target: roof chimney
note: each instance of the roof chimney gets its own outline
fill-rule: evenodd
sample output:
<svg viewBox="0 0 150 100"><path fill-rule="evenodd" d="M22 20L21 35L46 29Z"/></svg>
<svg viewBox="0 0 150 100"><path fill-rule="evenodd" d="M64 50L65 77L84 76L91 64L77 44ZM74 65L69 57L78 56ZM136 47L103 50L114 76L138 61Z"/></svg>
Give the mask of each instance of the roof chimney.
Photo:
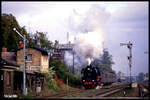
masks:
<svg viewBox="0 0 150 100"><path fill-rule="evenodd" d="M71 41L69 41L68 44L69 48L71 45Z"/></svg>
<svg viewBox="0 0 150 100"><path fill-rule="evenodd" d="M60 41L55 40L55 42L54 47L57 48L58 48L59 42Z"/></svg>
<svg viewBox="0 0 150 100"><path fill-rule="evenodd" d="M7 52L7 48L4 48L3 46L2 51L3 52Z"/></svg>

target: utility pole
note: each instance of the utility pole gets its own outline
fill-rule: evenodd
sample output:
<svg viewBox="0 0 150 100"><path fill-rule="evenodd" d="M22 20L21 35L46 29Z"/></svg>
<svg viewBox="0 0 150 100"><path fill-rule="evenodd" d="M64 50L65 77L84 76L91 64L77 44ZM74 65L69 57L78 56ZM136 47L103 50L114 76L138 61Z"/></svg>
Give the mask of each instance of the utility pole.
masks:
<svg viewBox="0 0 150 100"><path fill-rule="evenodd" d="M67 45L68 47L69 39L69 32L67 32Z"/></svg>
<svg viewBox="0 0 150 100"><path fill-rule="evenodd" d="M103 44L103 51L104 49L104 40L102 44Z"/></svg>
<svg viewBox="0 0 150 100"><path fill-rule="evenodd" d="M67 96L69 92L68 93L69 87L68 89L69 84L68 86L69 81L68 83L69 78L68 80L69 76L67 74Z"/></svg>
<svg viewBox="0 0 150 100"><path fill-rule="evenodd" d="M74 67L74 55L75 53L74 46L73 44L72 48L73 52L73 74L75 74ZM74 43L75 44L76 37L74 37Z"/></svg>
<svg viewBox="0 0 150 100"><path fill-rule="evenodd" d="M74 73L74 55L75 51L74 53L74 47L73 50L73 75Z"/></svg>
<svg viewBox="0 0 150 100"><path fill-rule="evenodd" d="M23 74L23 94L26 95L27 94L26 87L26 51L25 53L26 47L25 49L26 43L26 38L24 34L23 36L15 29L17 28L13 28L14 31L17 32L18 35L23 39L24 43L24 48L23 46L24 52L24 66L23 71L24 69Z"/></svg>
<svg viewBox="0 0 150 100"><path fill-rule="evenodd" d="M129 43L120 43L120 47L121 46L127 45L127 47L129 50L129 56L127 56L127 57L129 61L130 74L130 83L132 83L131 78L131 73L132 61L132 42L131 44L129 40Z"/></svg>

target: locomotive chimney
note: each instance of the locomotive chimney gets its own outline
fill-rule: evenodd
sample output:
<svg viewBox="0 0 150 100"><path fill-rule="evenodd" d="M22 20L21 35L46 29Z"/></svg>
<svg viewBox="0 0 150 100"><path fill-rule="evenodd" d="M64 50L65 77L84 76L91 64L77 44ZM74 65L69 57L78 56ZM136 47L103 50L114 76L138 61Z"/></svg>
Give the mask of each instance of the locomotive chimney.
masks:
<svg viewBox="0 0 150 100"><path fill-rule="evenodd" d="M91 59L89 58L87 58L88 65L90 66L91 64Z"/></svg>

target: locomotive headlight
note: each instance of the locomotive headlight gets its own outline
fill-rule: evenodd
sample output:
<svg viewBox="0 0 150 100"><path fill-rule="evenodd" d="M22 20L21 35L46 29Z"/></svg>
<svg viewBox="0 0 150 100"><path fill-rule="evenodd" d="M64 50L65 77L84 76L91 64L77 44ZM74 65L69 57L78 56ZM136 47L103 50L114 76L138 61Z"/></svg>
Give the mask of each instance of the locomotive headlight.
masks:
<svg viewBox="0 0 150 100"><path fill-rule="evenodd" d="M85 82L85 80L82 81Z"/></svg>
<svg viewBox="0 0 150 100"><path fill-rule="evenodd" d="M95 81L93 80L92 80L93 82Z"/></svg>

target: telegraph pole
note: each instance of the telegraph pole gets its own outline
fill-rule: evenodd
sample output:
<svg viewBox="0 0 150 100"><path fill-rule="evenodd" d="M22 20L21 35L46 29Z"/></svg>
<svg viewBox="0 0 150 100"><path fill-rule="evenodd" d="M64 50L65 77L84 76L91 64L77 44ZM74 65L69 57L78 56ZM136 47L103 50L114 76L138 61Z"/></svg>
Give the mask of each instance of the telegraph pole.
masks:
<svg viewBox="0 0 150 100"><path fill-rule="evenodd" d="M74 73L74 47L73 49L73 75Z"/></svg>
<svg viewBox="0 0 150 100"><path fill-rule="evenodd" d="M127 57L129 61L130 74L130 83L132 83L131 78L131 73L132 61L132 42L131 44L129 40L129 43L120 43L120 47L121 46L127 45L127 47L129 50L129 56L127 56Z"/></svg>
<svg viewBox="0 0 150 100"><path fill-rule="evenodd" d="M75 73L74 68L74 55L75 53L74 46L73 44L72 48L73 52L73 75ZM74 43L75 44L76 37L74 37Z"/></svg>
<svg viewBox="0 0 150 100"><path fill-rule="evenodd" d="M69 32L67 32L67 47L69 47Z"/></svg>
<svg viewBox="0 0 150 100"><path fill-rule="evenodd" d="M17 34L24 40L24 48L23 46L24 52L24 66L23 71L24 69L23 74L23 94L26 95L27 94L26 87L26 51L25 53L26 47L25 49L26 43L26 38L24 34L23 36L15 29L17 28L13 28L14 31L18 33Z"/></svg>

